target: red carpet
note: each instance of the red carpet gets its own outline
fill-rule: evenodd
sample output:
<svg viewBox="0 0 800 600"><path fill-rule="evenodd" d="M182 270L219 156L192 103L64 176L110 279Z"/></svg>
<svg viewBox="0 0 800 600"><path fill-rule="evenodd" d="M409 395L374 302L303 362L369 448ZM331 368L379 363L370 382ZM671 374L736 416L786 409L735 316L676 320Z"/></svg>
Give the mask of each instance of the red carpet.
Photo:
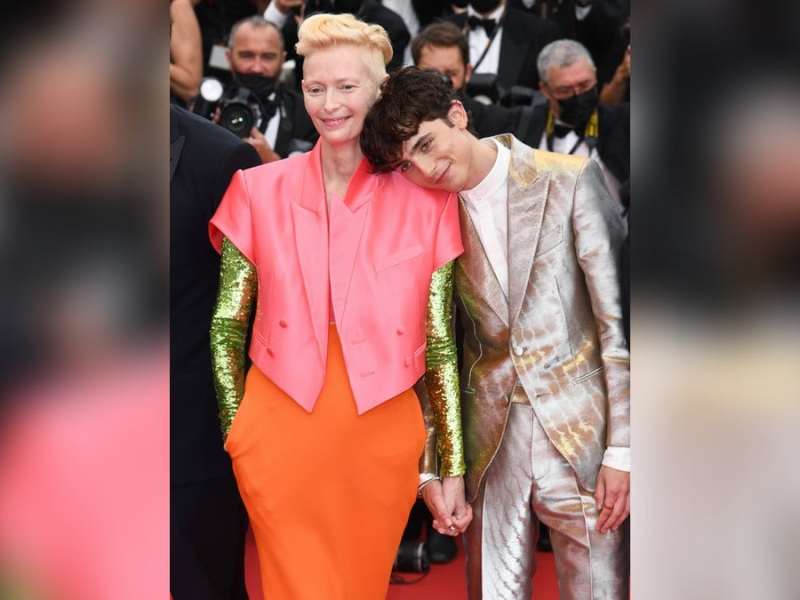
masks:
<svg viewBox="0 0 800 600"><path fill-rule="evenodd" d="M459 549L458 557L451 563L444 565L434 565L428 575L417 583L408 585L391 585L386 600L461 600L466 598L465 571L463 552ZM537 553L538 568L534 581L536 600L558 600L558 592L552 553ZM258 576L258 562L252 537L248 535L246 572L250 600L262 600L261 588ZM402 574L405 579L414 579L419 576L415 574Z"/></svg>

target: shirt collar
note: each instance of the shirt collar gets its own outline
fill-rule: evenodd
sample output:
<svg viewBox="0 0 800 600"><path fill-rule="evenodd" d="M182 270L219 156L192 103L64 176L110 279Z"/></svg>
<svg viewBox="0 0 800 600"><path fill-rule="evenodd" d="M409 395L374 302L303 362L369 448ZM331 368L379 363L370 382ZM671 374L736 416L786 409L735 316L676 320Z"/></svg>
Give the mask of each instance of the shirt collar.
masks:
<svg viewBox="0 0 800 600"><path fill-rule="evenodd" d="M497 150L497 154L495 162L490 171L482 181L472 188L461 192L462 198L468 203L477 207L478 204L484 202L492 202L504 185L506 181L510 164L510 150L502 144L497 143L493 138L490 142L494 143Z"/></svg>

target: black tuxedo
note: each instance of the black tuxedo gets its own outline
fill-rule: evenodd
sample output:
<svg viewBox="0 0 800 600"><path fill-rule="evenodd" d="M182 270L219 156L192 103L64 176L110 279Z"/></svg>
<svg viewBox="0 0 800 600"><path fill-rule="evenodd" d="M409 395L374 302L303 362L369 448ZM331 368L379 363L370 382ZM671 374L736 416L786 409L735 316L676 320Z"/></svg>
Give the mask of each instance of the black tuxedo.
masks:
<svg viewBox="0 0 800 600"><path fill-rule="evenodd" d="M502 35L498 68L498 85L506 89L514 85L519 85L538 89L539 79L536 64L537 57L542 48L559 37L558 27L554 23L512 7L507 7L503 18ZM469 34L466 13L446 16L445 20L455 23Z"/></svg>
<svg viewBox="0 0 800 600"><path fill-rule="evenodd" d="M602 162L621 184L629 179L630 171L630 114L629 105L625 104L617 106L608 106L600 105L598 115L599 136L597 150ZM534 148L540 148L540 143L546 126L549 109L547 103L534 108L530 126L521 139L526 144Z"/></svg>
<svg viewBox="0 0 800 600"><path fill-rule="evenodd" d="M587 17L580 22L576 17L574 0L563 0L548 7L551 11L546 18L558 26L561 38L568 38L578 41L586 47L593 59L597 68L598 78L601 85L610 80L621 59L618 49L622 45L623 54L628 42L623 42L621 28L624 21L624 16L618 7L610 5L608 0L595 0ZM533 14L541 15L542 2L539 0L528 10L521 0L509 0L509 5L517 9Z"/></svg>
<svg viewBox="0 0 800 600"><path fill-rule="evenodd" d="M281 113L274 150L281 158L286 158L293 147L292 140L302 140L313 144L318 139L318 134L312 122L305 109L303 99L298 93L281 86L277 95L278 106Z"/></svg>
<svg viewBox="0 0 800 600"><path fill-rule="evenodd" d="M193 600L204 598L245 599L243 568L244 535L247 523L232 474L230 459L223 449L211 369L209 328L217 291L219 259L208 239L208 223L235 171L260 165L259 155L252 147L221 127L177 107L170 106L170 289L171 515L171 588L174 600Z"/></svg>
<svg viewBox="0 0 800 600"><path fill-rule="evenodd" d="M391 71L402 66L405 51L410 41L410 34L402 18L398 14L382 5L379 0L365 0L362 4L356 15L361 20L367 23L379 25L385 29L390 39L393 51L392 61L387 65L387 71ZM302 67L303 57L297 55L294 49L298 39L298 27L294 18L288 18L282 30L287 52L287 58L294 59L296 64L295 77L298 88L302 79ZM328 13L339 13L334 4L331 0L305 0L305 17L321 12Z"/></svg>
<svg viewBox="0 0 800 600"><path fill-rule="evenodd" d="M482 138L504 133L516 133L522 112L522 107L508 108L494 104L488 105L482 103L467 95L461 95L460 98L470 117L470 126L478 137Z"/></svg>

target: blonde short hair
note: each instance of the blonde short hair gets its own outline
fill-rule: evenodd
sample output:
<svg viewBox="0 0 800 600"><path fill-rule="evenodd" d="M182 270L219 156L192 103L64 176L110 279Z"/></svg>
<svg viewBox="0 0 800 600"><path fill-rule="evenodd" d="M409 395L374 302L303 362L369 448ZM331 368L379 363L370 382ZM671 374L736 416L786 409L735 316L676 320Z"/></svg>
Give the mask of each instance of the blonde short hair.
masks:
<svg viewBox="0 0 800 600"><path fill-rule="evenodd" d="M389 36L381 26L366 23L349 14L336 14L318 13L304 20L298 31L298 41L295 48L299 55L307 58L315 51L339 45L350 45L365 49L370 53L366 63L378 83L386 74L385 66L392 60L393 52Z"/></svg>

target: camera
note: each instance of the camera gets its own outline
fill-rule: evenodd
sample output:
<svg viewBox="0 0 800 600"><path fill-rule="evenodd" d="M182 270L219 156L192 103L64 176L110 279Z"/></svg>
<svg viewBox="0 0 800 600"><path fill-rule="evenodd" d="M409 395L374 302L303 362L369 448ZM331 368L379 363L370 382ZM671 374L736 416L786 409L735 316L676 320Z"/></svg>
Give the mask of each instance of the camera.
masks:
<svg viewBox="0 0 800 600"><path fill-rule="evenodd" d="M212 120L218 108L220 112L218 124L241 138L247 138L254 126L263 132L267 121L265 107L253 91L246 87L234 84L226 90L218 79L210 77L204 79L200 87L200 93L195 101L192 109L194 113Z"/></svg>

